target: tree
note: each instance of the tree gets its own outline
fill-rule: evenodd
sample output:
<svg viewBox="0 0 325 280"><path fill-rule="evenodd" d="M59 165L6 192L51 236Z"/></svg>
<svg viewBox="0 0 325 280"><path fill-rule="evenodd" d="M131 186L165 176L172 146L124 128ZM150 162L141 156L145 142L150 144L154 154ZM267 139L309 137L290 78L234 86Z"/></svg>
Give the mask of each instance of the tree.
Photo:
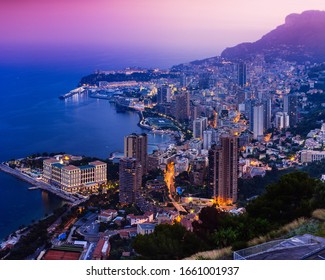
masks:
<svg viewBox="0 0 325 280"><path fill-rule="evenodd" d="M313 198L316 186L319 184L319 181L308 176L308 174L301 172L295 172L293 173L287 174L281 177L278 183L275 183L267 187L266 192L247 205L246 209L249 216L256 218L264 218L272 222L281 224L292 221L293 219L304 216L309 216L312 210L311 199Z"/></svg>
<svg viewBox="0 0 325 280"><path fill-rule="evenodd" d="M199 251L205 250L207 248L204 242L198 238L195 234L186 230L183 226L178 223L172 224L174 225L163 224L156 226L154 233L147 235L138 235L135 239L133 243L133 247L137 253L141 255L143 259L181 259L191 255Z"/></svg>

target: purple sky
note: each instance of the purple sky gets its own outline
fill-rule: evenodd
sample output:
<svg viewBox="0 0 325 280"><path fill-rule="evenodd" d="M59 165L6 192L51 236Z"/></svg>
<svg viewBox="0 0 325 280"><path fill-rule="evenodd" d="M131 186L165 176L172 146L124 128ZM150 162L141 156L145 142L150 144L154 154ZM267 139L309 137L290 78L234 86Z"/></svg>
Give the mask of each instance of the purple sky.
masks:
<svg viewBox="0 0 325 280"><path fill-rule="evenodd" d="M255 41L263 35L277 26L283 24L285 16L291 13L314 9L325 10L325 0L274 0L270 1L250 0L108 0L0 0L0 47L5 48L43 48L47 49L60 48L118 47L157 49L184 51L188 53L198 54L202 57L217 55L227 46L232 46L245 41Z"/></svg>

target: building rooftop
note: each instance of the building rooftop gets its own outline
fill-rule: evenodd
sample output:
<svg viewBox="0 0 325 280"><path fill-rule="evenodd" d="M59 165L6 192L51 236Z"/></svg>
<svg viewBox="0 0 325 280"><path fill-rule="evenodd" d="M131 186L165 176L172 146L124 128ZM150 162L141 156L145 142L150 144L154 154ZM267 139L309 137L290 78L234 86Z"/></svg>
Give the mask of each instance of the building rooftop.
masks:
<svg viewBox="0 0 325 280"><path fill-rule="evenodd" d="M136 225L143 230L151 230L155 229L156 225L156 224L147 223L144 223Z"/></svg>
<svg viewBox="0 0 325 280"><path fill-rule="evenodd" d="M50 159L45 159L44 162L49 163L59 163L59 161L57 159L53 158L48 158Z"/></svg>
<svg viewBox="0 0 325 280"><path fill-rule="evenodd" d="M94 168L94 165L86 165L82 166L80 166L78 167L82 170Z"/></svg>
<svg viewBox="0 0 325 280"><path fill-rule="evenodd" d="M315 259L322 259L323 256L325 260L325 238L318 237L306 234L302 236L296 236L288 239L271 241L255 246L234 252L234 259L259 260L292 260Z"/></svg>
<svg viewBox="0 0 325 280"><path fill-rule="evenodd" d="M58 162L57 163L53 163L52 166L54 166L58 168L62 168L66 165L64 165Z"/></svg>
<svg viewBox="0 0 325 280"><path fill-rule="evenodd" d="M64 168L62 169L71 170L78 170L79 168L73 165L67 165L61 168Z"/></svg>
<svg viewBox="0 0 325 280"><path fill-rule="evenodd" d="M100 216L111 216L113 214L117 214L117 211L112 209L108 209L106 210L102 210L99 215Z"/></svg>
<svg viewBox="0 0 325 280"><path fill-rule="evenodd" d="M102 165L107 163L100 161L99 160L91 162L88 164L96 166L97 165Z"/></svg>

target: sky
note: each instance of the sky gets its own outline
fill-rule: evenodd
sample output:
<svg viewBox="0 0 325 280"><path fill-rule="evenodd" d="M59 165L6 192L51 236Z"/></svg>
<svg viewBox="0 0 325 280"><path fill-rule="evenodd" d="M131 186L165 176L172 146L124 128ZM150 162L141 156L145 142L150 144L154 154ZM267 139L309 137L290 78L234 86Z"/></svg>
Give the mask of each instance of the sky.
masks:
<svg viewBox="0 0 325 280"><path fill-rule="evenodd" d="M284 22L285 16L291 13L300 13L305 10L325 10L325 0L319 0L218 0L54 0L0 0L0 45L2 50L18 53L22 50L43 50L88 49L105 48L148 49L169 52L183 52L193 54L193 57L204 57L218 55L224 48L244 42L256 41L262 36Z"/></svg>

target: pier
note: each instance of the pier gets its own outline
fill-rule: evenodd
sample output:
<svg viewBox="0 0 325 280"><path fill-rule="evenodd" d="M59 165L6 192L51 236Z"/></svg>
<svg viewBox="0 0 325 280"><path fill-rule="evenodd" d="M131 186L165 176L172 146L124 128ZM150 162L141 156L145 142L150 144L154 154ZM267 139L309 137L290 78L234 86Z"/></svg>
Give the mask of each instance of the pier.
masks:
<svg viewBox="0 0 325 280"><path fill-rule="evenodd" d="M52 193L64 199L65 200L70 202L76 205L80 203L86 199L81 199L58 188L43 181L34 179L24 174L18 170L11 168L7 165L5 163L1 163L0 166L0 170L7 173L12 175L24 181L25 181L33 186L28 189L30 190L41 189Z"/></svg>
<svg viewBox="0 0 325 280"><path fill-rule="evenodd" d="M34 187L29 187L28 190L34 190L41 189L37 186L32 186Z"/></svg>
<svg viewBox="0 0 325 280"><path fill-rule="evenodd" d="M84 87L80 87L78 88L77 88L65 94L60 96L59 98L61 99L65 99L73 96L77 94L81 94L87 92L87 91Z"/></svg>

